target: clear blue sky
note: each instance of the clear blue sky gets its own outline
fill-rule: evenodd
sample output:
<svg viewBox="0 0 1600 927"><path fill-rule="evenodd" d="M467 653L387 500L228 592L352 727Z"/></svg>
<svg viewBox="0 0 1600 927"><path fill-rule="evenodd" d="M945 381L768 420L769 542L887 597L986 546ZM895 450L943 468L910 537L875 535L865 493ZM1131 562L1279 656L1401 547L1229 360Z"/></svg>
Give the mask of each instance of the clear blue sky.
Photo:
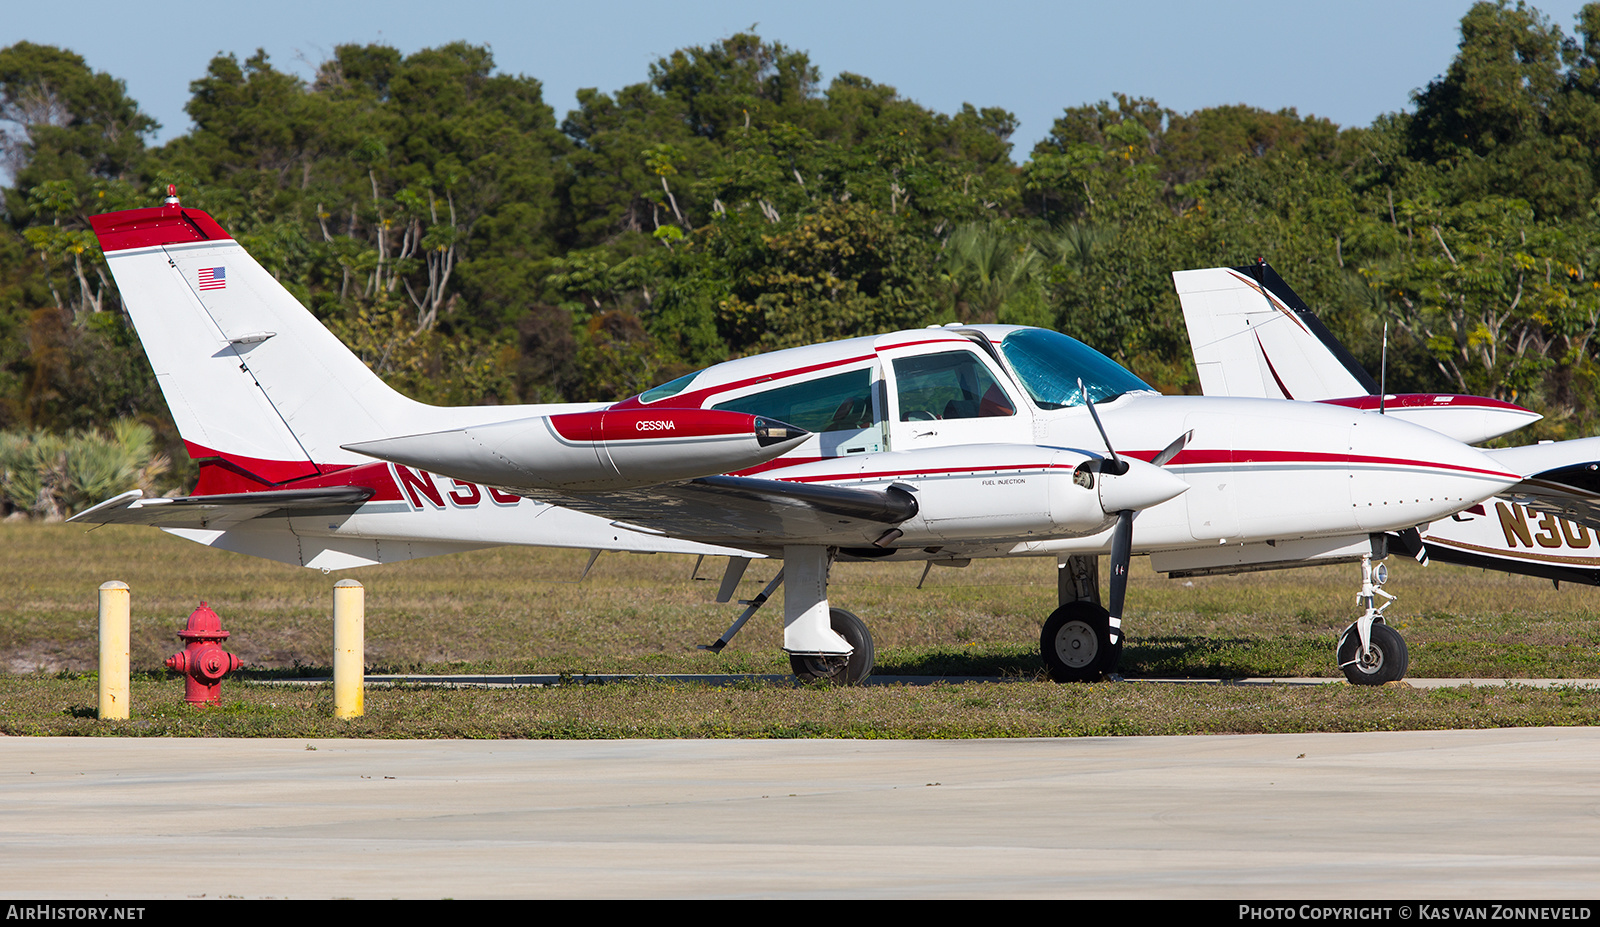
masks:
<svg viewBox="0 0 1600 927"><path fill-rule="evenodd" d="M843 70L863 74L934 110L951 113L964 102L1008 109L1020 119L1015 154L1020 161L1064 107L1111 97L1116 92L1152 97L1177 111L1237 103L1325 116L1342 125L1364 125L1380 114L1409 107L1411 93L1445 70L1459 41L1457 25L1471 0L1338 0L1332 3L1232 0L1210 2L990 0L978 3L839 0L662 3L633 0L530 2L384 0L278 0L251 4L185 0L148 5L88 0L66 5L15 0L0 20L0 47L22 40L65 46L83 55L91 67L125 79L131 95L163 125L158 142L187 131L188 86L217 52L246 56L263 47L278 67L308 76L337 44L383 42L407 52L459 39L491 46L500 70L539 78L559 120L573 105L579 87L610 90L646 79L649 63L677 48L708 43L755 25L761 36L807 52L827 81ZM1546 0L1535 5L1570 34L1580 0Z"/></svg>

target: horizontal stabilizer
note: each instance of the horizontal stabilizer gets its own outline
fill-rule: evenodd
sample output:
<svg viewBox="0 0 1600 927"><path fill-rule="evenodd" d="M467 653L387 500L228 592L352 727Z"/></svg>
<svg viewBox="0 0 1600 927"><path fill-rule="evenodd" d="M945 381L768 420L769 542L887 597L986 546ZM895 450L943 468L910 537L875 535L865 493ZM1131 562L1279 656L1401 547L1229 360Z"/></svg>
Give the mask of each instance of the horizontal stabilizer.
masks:
<svg viewBox="0 0 1600 927"><path fill-rule="evenodd" d="M221 529L269 514L318 510L341 509L352 511L374 494L371 487L344 486L263 492L145 499L141 490L133 490L104 501L71 517L68 521L89 524L125 524L150 525L167 528Z"/></svg>
<svg viewBox="0 0 1600 927"><path fill-rule="evenodd" d="M206 546L298 566L331 571L459 553L496 546L492 543L316 537L300 537L291 532L260 527L260 523L251 522L226 530L211 530L192 528L164 528L168 533Z"/></svg>

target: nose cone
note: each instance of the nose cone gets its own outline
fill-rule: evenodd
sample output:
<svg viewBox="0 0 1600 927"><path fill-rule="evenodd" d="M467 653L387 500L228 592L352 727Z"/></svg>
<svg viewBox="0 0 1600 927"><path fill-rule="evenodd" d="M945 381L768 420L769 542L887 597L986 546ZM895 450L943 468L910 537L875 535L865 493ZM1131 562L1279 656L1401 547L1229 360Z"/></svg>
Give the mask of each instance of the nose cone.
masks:
<svg viewBox="0 0 1600 927"><path fill-rule="evenodd" d="M761 448L783 453L799 446L812 432L778 420L756 416L753 423L754 433Z"/></svg>
<svg viewBox="0 0 1600 927"><path fill-rule="evenodd" d="M1350 429L1350 499L1359 524L1366 530L1390 530L1440 518L1492 497L1518 483L1522 476L1480 450L1436 432L1389 416L1368 414L1359 417Z"/></svg>
<svg viewBox="0 0 1600 927"><path fill-rule="evenodd" d="M1137 459L1122 458L1128 465L1128 471L1120 475L1100 474L1098 479L1101 507L1108 515L1122 511L1145 509L1176 497L1189 489L1189 484L1165 469Z"/></svg>

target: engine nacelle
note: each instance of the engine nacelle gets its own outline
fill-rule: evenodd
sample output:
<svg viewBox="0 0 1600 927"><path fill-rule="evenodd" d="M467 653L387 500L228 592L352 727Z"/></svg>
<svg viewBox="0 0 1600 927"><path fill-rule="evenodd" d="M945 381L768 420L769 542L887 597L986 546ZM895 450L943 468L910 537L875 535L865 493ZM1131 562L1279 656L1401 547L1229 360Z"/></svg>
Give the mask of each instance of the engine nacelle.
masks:
<svg viewBox="0 0 1600 927"><path fill-rule="evenodd" d="M1018 537L1045 539L1093 536L1111 527L1117 510L1143 508L1177 496L1189 487L1179 478L1143 461L1128 460L1128 470L1120 475L1095 472L1104 462L1100 457L1066 449L1026 445L989 445L981 446L952 446L839 458L783 469L781 479L879 487L894 485L915 493L917 514L898 526L904 535L895 542L901 546L933 541Z"/></svg>

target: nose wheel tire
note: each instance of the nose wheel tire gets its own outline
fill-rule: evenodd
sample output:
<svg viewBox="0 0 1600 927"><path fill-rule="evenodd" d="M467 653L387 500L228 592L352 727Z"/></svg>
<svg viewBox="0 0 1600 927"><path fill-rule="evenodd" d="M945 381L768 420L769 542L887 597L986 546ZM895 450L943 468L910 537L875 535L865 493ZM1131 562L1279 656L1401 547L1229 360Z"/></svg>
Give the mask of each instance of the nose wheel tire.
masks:
<svg viewBox="0 0 1600 927"><path fill-rule="evenodd" d="M1409 664L1409 654L1402 636L1387 625L1374 622L1371 631L1371 648L1367 655L1360 655L1360 640L1354 624L1345 631L1338 648L1337 658L1350 684L1374 686L1403 679Z"/></svg>
<svg viewBox="0 0 1600 927"><path fill-rule="evenodd" d="M1041 654L1050 677L1060 683L1096 681L1114 669L1120 656L1121 641L1114 645L1110 641L1109 612L1091 602L1073 602L1060 607L1045 621L1040 640Z"/></svg>
<svg viewBox="0 0 1600 927"><path fill-rule="evenodd" d="M857 685L863 683L870 675L874 666L875 655L873 641L865 623L853 613L840 608L830 608L829 612L831 629L845 639L854 648L850 655L789 655L793 674L805 682L823 681L838 685Z"/></svg>

